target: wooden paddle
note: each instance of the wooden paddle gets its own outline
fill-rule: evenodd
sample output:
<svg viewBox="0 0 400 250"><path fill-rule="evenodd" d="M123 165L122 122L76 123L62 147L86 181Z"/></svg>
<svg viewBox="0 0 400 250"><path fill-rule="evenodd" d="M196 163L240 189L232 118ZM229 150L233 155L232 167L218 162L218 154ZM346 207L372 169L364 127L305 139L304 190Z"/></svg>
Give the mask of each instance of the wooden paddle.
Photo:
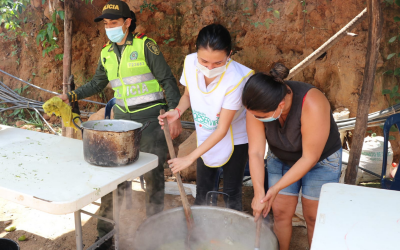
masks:
<svg viewBox="0 0 400 250"><path fill-rule="evenodd" d="M194 226L194 222L191 208L186 195L182 182L181 177L179 173L176 173L175 176L177 180L179 190L185 214L186 219L187 227L189 231L188 238L190 234L190 233ZM171 159L177 158L176 157L176 156L173 145L171 136L170 134L168 122L166 118L164 118L164 133L165 135L168 148ZM161 115L165 114L165 110L160 110Z"/></svg>

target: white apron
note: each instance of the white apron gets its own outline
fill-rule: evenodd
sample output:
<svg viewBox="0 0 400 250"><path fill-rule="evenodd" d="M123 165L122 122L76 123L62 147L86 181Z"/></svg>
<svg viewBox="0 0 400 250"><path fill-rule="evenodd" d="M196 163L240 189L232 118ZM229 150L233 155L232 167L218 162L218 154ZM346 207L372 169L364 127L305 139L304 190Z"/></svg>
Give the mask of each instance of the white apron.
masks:
<svg viewBox="0 0 400 250"><path fill-rule="evenodd" d="M196 66L197 56L197 52L187 56L185 60L184 71L185 82L189 92L191 106L197 134L197 146L199 146L217 129L220 114L225 96L227 96L242 84L243 80L254 71L232 60L228 62L226 71L221 76L219 81L211 91L207 92L203 92L198 85L198 70ZM231 124L230 128L224 138L208 151L201 156L205 165L209 167L221 167L229 161L234 149L233 133ZM236 120L244 110L239 110L235 115L232 124L234 124Z"/></svg>

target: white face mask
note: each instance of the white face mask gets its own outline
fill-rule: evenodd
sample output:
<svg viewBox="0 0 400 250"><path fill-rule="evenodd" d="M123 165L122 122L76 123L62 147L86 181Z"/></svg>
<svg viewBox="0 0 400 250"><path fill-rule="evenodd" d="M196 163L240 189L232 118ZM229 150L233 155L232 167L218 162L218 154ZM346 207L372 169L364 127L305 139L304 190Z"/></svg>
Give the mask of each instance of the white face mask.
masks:
<svg viewBox="0 0 400 250"><path fill-rule="evenodd" d="M229 60L230 59L228 59L225 65L212 69L211 70L206 67L202 65L197 61L197 62L196 66L198 70L202 73L208 78L212 78L216 77L220 75L226 71L226 66Z"/></svg>

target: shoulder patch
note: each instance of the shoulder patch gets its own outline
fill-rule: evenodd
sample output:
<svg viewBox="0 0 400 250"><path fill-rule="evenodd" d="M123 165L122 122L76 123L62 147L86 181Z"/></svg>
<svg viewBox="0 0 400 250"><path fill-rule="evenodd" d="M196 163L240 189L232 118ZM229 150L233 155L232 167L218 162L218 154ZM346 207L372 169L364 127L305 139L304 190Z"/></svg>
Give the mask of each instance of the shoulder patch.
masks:
<svg viewBox="0 0 400 250"><path fill-rule="evenodd" d="M141 38L145 37L145 34L143 33L138 33L136 36L136 38L143 39Z"/></svg>
<svg viewBox="0 0 400 250"><path fill-rule="evenodd" d="M158 45L157 45L152 41L148 41L146 44L147 47L153 54L158 55L160 54L160 51Z"/></svg>
<svg viewBox="0 0 400 250"><path fill-rule="evenodd" d="M104 48L110 44L109 40L103 47Z"/></svg>

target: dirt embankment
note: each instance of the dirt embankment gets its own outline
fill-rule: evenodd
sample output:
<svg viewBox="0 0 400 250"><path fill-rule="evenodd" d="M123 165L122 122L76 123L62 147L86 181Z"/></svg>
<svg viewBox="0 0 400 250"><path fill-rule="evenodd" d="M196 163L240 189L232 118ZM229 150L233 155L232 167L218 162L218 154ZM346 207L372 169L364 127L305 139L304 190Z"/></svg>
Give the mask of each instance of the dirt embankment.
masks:
<svg viewBox="0 0 400 250"><path fill-rule="evenodd" d="M206 25L216 22L228 27L234 42L234 59L256 71L268 71L274 62L281 62L291 68L316 49L345 25L366 7L363 1L279 0L268 1L260 0L147 0L126 0L137 16L137 31L145 33L157 41L175 76L179 80L185 56L195 51L194 43L199 30ZM368 24L366 20L352 31L357 37L345 37L320 58L296 76L294 80L304 81L313 84L325 93L331 104L333 109L340 107L349 107L351 117L356 116L357 104L361 89L365 59ZM61 91L62 71L62 62L54 60L54 55L62 52L63 38L62 21L58 20L57 25L61 32L57 37L60 48L42 58L42 48L36 44L36 37L39 31L49 21L51 14L48 1L43 5L37 0L33 1L24 14L28 21L21 26L29 36L12 40L1 37L0 68L42 87L55 91ZM87 6L82 0L74 0L74 10L72 58L72 71L75 76L77 85L82 85L93 76L103 44L107 42L103 24L93 22L94 18L100 14L106 0L97 0ZM394 70L397 58L386 62L387 55L396 51L399 42L389 44L388 40L398 33L398 29L393 20L399 11L398 7L382 3L385 20L374 90L370 113L388 107L388 101L382 94L382 89L391 88L397 84L397 78L383 75L384 70ZM31 90L28 96L44 101L52 95L46 93ZM91 98L100 102L112 97L112 90L108 88L104 92ZM21 87L19 83L5 76L0 76L2 80L14 88ZM400 153L398 140L392 142L397 160ZM82 101L81 108L97 109ZM189 112L183 119L192 120ZM381 129L377 128L373 131L381 134ZM61 1L56 8L63 9Z"/></svg>

